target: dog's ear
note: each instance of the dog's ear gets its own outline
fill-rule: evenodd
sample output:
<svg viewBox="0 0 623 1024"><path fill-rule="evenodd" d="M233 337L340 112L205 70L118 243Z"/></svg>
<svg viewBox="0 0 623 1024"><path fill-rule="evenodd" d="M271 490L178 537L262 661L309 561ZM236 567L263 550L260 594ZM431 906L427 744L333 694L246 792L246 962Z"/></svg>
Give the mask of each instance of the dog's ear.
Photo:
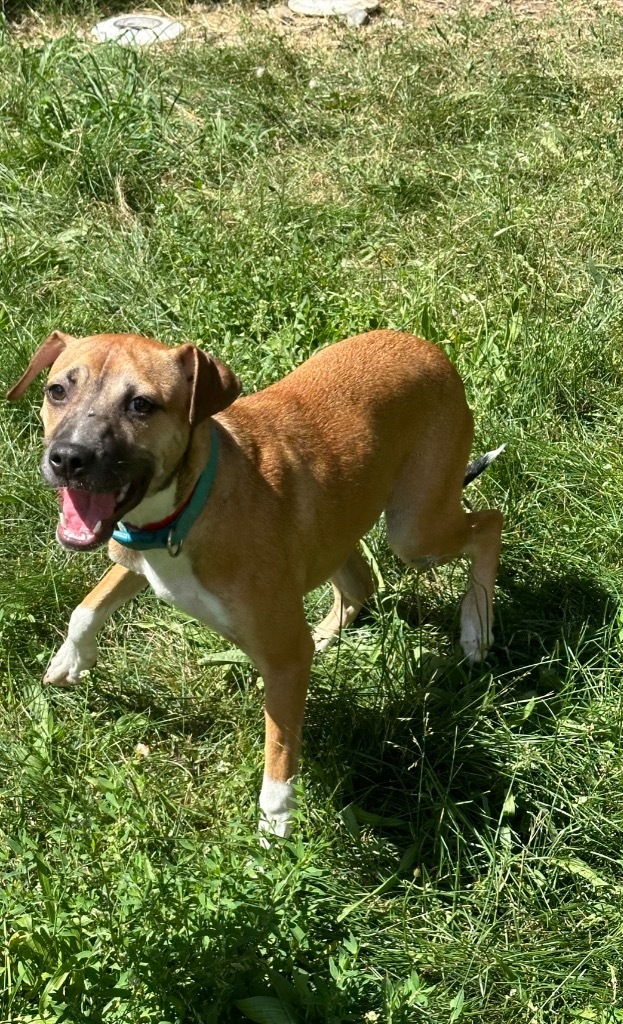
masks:
<svg viewBox="0 0 623 1024"><path fill-rule="evenodd" d="M194 345L186 344L178 350L181 363L191 387L191 397L189 411L189 421L192 427L229 406L240 394L242 387L238 377L224 364L214 357L208 355Z"/></svg>
<svg viewBox="0 0 623 1024"><path fill-rule="evenodd" d="M52 332L32 357L27 369L20 379L9 391L6 396L9 401L15 401L21 398L29 386L39 373L46 368L51 366L69 343L75 339L71 336L56 330Z"/></svg>

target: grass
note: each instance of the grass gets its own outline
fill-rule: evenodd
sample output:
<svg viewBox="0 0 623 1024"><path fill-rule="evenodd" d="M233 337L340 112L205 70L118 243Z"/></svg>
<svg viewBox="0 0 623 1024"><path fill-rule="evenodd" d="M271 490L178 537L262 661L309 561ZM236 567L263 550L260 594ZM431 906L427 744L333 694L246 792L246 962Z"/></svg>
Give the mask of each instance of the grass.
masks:
<svg viewBox="0 0 623 1024"><path fill-rule="evenodd" d="M261 693L254 675L218 637L146 595L118 615L102 636L100 665L72 692L44 690L39 679L75 604L105 570L106 556L70 556L53 543L55 501L39 480L38 394L2 412L0 432L2 703L0 707L0 820L1 1020L7 1022L390 1022L598 1022L621 1022L623 926L623 626L621 546L623 343L622 247L623 18L602 12L580 21L566 7L543 23L515 22L508 11L400 30L382 24L367 34L339 30L339 47L308 48L249 29L229 48L195 42L135 53L66 36L25 46L6 24L0 42L1 384L9 387L48 331L132 330L175 343L192 339L231 363L250 390L278 378L320 345L380 324L421 332L442 345L460 368L476 415L478 451L508 441L506 454L468 496L476 505L495 504L507 514L494 652L485 668L469 673L454 653L462 567L417 580L388 555L381 527L368 539L383 585L360 625L314 665L305 738L300 817L294 839L262 852L255 835L261 764ZM309 597L309 618L317 618L328 600L324 591Z"/></svg>

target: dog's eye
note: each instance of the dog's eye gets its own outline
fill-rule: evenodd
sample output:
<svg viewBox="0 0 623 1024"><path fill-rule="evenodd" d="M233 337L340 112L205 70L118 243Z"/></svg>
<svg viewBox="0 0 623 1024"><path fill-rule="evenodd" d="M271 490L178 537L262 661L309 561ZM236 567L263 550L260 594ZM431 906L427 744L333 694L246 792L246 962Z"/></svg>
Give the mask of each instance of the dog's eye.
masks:
<svg viewBox="0 0 623 1024"><path fill-rule="evenodd" d="M141 416L147 416L156 408L153 402L141 396L137 396L131 400L129 407L131 412Z"/></svg>
<svg viewBox="0 0 623 1024"><path fill-rule="evenodd" d="M47 388L47 394L52 401L56 402L60 402L64 400L66 396L65 388L60 384L56 383L51 385Z"/></svg>

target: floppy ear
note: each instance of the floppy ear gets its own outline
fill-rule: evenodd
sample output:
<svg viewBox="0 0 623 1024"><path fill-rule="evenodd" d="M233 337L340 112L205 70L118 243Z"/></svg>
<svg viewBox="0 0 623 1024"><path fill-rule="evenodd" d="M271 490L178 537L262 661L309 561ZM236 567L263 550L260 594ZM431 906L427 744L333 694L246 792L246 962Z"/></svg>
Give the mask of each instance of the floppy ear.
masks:
<svg viewBox="0 0 623 1024"><path fill-rule="evenodd" d="M189 381L192 385L189 413L189 423L194 426L214 414L221 411L231 404L240 394L242 386L237 376L224 364L217 359L208 355L194 345L186 344L178 350L181 363Z"/></svg>
<svg viewBox="0 0 623 1024"><path fill-rule="evenodd" d="M53 331L32 357L27 369L18 382L11 388L6 397L10 401L15 401L21 398L31 383L41 371L53 364L64 349L66 345L75 339L71 336L58 331Z"/></svg>

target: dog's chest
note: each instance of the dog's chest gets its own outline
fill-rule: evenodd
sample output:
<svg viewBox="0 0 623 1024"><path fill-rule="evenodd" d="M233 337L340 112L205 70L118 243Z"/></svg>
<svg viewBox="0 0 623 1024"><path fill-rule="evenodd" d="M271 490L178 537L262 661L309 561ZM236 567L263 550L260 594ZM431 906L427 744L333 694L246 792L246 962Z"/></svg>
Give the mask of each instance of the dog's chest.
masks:
<svg viewBox="0 0 623 1024"><path fill-rule="evenodd" d="M188 557L183 553L173 559L165 549L141 553L141 565L139 571L143 574L158 597L187 614L206 624L215 630L226 635L230 632L230 618L222 601L203 587L194 574Z"/></svg>

